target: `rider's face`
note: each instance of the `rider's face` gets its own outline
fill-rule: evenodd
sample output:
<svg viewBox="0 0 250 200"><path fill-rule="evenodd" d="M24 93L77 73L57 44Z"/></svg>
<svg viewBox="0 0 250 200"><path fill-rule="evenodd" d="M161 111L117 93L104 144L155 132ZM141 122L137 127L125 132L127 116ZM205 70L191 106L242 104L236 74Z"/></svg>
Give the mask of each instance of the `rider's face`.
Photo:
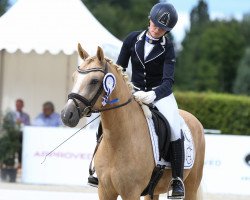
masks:
<svg viewBox="0 0 250 200"><path fill-rule="evenodd" d="M150 35L154 38L159 38L163 36L164 34L165 36L166 31L164 29L157 27L150 19L149 26L149 31Z"/></svg>

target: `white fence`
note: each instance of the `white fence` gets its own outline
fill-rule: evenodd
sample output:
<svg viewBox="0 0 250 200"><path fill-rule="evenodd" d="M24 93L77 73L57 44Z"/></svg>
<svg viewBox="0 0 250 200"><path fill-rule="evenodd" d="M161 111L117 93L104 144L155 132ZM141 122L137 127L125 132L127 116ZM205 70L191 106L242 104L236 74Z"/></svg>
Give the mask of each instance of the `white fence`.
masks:
<svg viewBox="0 0 250 200"><path fill-rule="evenodd" d="M45 155L74 133L78 129L60 128L50 128L24 127L23 150L23 165L22 182L26 183L45 184L70 185L87 185L88 169L89 164L95 145L95 140L96 129L85 129L76 135L47 157L45 163L41 164L44 159ZM203 179L203 187L206 193L211 193L250 194L250 137L244 136L207 135L206 136L206 155Z"/></svg>

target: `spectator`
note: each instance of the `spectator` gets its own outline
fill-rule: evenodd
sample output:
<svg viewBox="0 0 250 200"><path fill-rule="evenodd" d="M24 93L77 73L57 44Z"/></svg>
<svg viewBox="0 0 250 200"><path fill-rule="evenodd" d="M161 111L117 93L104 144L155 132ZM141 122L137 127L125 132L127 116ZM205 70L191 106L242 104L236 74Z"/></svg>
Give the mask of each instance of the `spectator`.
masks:
<svg viewBox="0 0 250 200"><path fill-rule="evenodd" d="M35 119L33 125L36 126L47 126L54 127L61 126L62 124L61 118L59 114L55 112L54 111L54 106L52 102L45 102L43 105L43 113L39 114Z"/></svg>
<svg viewBox="0 0 250 200"><path fill-rule="evenodd" d="M24 112L23 113L24 101L21 99L17 99L16 102L16 111L9 112L5 117L7 119L8 119L20 127L20 126L25 125L30 125L30 118L28 114Z"/></svg>
<svg viewBox="0 0 250 200"><path fill-rule="evenodd" d="M23 113L24 101L21 99L17 99L16 102L15 107L16 105L16 110L8 113L6 115L4 118L5 121L7 121L17 129L19 133L19 142L20 146L18 151L18 155L19 167L21 166L22 156L22 126L27 125L25 126L30 125L30 118L28 114L24 112Z"/></svg>

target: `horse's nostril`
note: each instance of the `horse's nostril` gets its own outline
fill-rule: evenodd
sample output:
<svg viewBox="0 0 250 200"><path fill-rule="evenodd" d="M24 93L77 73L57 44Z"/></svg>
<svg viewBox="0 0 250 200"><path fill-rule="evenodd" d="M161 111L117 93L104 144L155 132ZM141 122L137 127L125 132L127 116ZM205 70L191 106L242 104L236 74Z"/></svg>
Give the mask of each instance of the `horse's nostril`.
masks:
<svg viewBox="0 0 250 200"><path fill-rule="evenodd" d="M70 119L73 117L73 112L70 112L69 120Z"/></svg>

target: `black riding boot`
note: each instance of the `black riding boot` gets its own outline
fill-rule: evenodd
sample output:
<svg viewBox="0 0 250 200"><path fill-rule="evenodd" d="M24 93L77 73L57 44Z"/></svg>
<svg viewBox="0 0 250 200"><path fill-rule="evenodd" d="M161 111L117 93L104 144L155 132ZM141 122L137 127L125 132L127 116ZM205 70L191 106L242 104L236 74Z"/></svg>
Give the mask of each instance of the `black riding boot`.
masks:
<svg viewBox="0 0 250 200"><path fill-rule="evenodd" d="M172 185L172 197L175 198L183 198L185 195L185 191L183 181L182 182L183 178L184 160L184 138L182 138L175 141L171 142L172 150L172 159L171 163L172 169L172 174L173 178Z"/></svg>
<svg viewBox="0 0 250 200"><path fill-rule="evenodd" d="M98 178L93 176L95 172L95 168L93 166L92 168L92 163L96 152L102 139L102 129L101 122L99 125L97 135L96 133L97 139L97 143L93 154L92 159L89 166L89 172L88 183L89 185L94 187L98 187Z"/></svg>

